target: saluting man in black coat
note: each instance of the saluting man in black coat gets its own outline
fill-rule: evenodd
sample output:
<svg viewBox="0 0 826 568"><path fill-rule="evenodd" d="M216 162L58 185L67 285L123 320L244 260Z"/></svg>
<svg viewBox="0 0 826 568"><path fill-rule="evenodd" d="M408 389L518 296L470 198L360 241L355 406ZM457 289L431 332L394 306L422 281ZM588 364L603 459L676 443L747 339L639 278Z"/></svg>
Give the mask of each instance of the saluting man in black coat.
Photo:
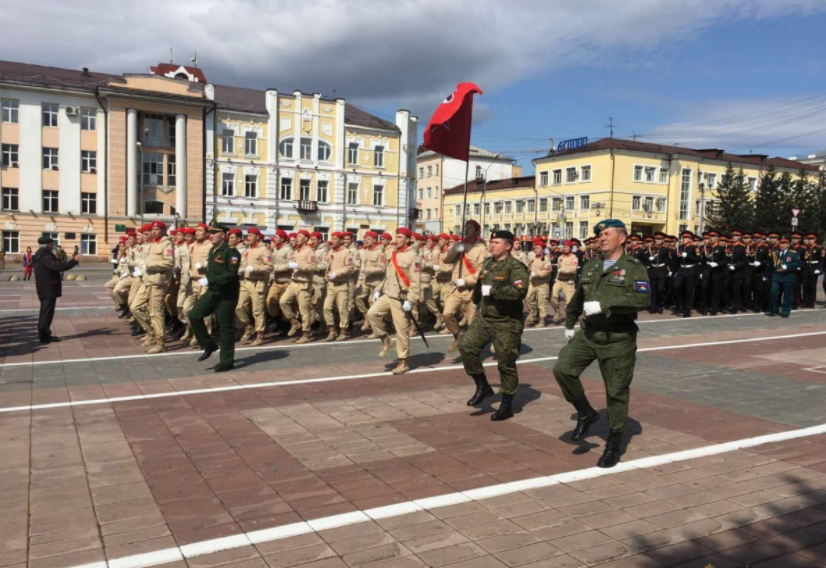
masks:
<svg viewBox="0 0 826 568"><path fill-rule="evenodd" d="M59 262L53 252L54 242L49 236L43 236L38 239L39 248L33 258L37 294L41 304L38 323L38 331L40 342L45 343L59 341L59 339L51 334L50 328L53 321L57 298L62 297L62 288L61 273L70 269L78 264L80 255L74 255L71 260Z"/></svg>

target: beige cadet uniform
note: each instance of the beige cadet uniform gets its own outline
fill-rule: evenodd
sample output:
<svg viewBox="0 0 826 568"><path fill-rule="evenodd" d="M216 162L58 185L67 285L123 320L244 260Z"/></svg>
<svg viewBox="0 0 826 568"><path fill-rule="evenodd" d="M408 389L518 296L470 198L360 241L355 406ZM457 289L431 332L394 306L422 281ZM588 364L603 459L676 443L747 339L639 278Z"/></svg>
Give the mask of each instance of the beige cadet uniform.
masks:
<svg viewBox="0 0 826 568"><path fill-rule="evenodd" d="M239 298L236 310L236 317L245 327L245 336L249 337L253 332L260 335L264 334L266 325L265 310L265 303L268 283L272 268L272 257L271 252L265 244L259 242L242 253L238 274L240 282Z"/></svg>
<svg viewBox="0 0 826 568"><path fill-rule="evenodd" d="M450 286L451 290L445 302L444 319L446 327L457 338L459 334L459 327L455 313L459 310L463 310L467 325L472 324L476 311L472 301L472 293L478 277L478 273L485 259L487 248L483 243L477 241L476 243L465 243L465 250L461 254L454 245L447 253L445 259L454 263ZM463 285L460 289L452 283L461 278Z"/></svg>
<svg viewBox="0 0 826 568"><path fill-rule="evenodd" d="M516 251L512 249L511 254L513 256L523 264L527 267L530 267L529 259L527 253L523 250Z"/></svg>
<svg viewBox="0 0 826 568"><path fill-rule="evenodd" d="M113 290L113 296L117 304L128 305L128 297L132 284L132 270L129 263L130 257L134 252L135 245L125 249L118 259L117 273L118 279Z"/></svg>
<svg viewBox="0 0 826 568"><path fill-rule="evenodd" d="M175 305L177 317L182 323L187 324L183 314L184 310L185 301L190 289L191 278L190 273L191 269L190 262L190 249L188 244L184 242L176 247L175 252L175 267L179 282L179 287Z"/></svg>
<svg viewBox="0 0 826 568"><path fill-rule="evenodd" d="M173 269L170 284L164 296L164 305L168 313L178 320L180 315L178 307L180 297L184 296L182 280L183 275L183 266L182 249L186 249L186 245L176 245L173 243L174 250L173 255Z"/></svg>
<svg viewBox="0 0 826 568"><path fill-rule="evenodd" d="M365 315L365 323L369 324L369 320L366 317L368 311L374 294L381 286L385 276L387 265L387 258L383 245L376 243L372 248L361 251L362 265L361 273L363 278L360 291L356 299L356 305L360 313Z"/></svg>
<svg viewBox="0 0 826 568"><path fill-rule="evenodd" d="M567 305L573 297L575 290L575 281L578 264L578 258L574 253L559 255L557 262L558 270L556 280L553 286L550 301L553 320L565 315L559 311L559 296L560 292L564 293Z"/></svg>
<svg viewBox="0 0 826 568"><path fill-rule="evenodd" d="M115 308L119 305L118 299L115 295L114 290L120 279L119 260L125 255L125 247L119 246L117 254L111 260L113 271L113 273L109 281L108 280L104 286L106 291L113 300Z"/></svg>
<svg viewBox="0 0 826 568"><path fill-rule="evenodd" d="M354 266L353 271L350 275L349 279L348 300L348 309L352 314L355 307L355 301L357 290L361 276L360 271L362 264L362 256L357 244L355 242L348 248L354 261Z"/></svg>
<svg viewBox="0 0 826 568"><path fill-rule="evenodd" d="M145 259L149 244L143 243L137 246L133 258L133 282L130 288L129 297L129 306L135 320L140 324L139 314L145 321L148 317L147 304L148 300L147 291L143 281L145 274ZM134 276L135 270L139 271L139 276ZM141 325L145 330L147 328Z"/></svg>
<svg viewBox="0 0 826 568"><path fill-rule="evenodd" d="M440 329L444 328L443 314L445 304L452 288L451 281L453 270L453 263L447 262L446 257L450 247L445 247L444 249L438 248L434 249L434 269L435 278L432 282L432 292L435 303L436 302L439 312L437 316L437 321L436 328Z"/></svg>
<svg viewBox="0 0 826 568"><path fill-rule="evenodd" d="M296 263L297 267L292 272L291 280L279 302L280 307L286 320L291 321L295 329L297 318L296 307L302 318L301 329L308 335L312 321L312 308L313 280L316 264L316 252L308 243L303 246L295 249L292 253L290 261Z"/></svg>
<svg viewBox="0 0 826 568"><path fill-rule="evenodd" d="M420 300L420 287L421 265L416 253L412 248L407 247L401 252L392 247L388 247L386 254L387 267L384 281L380 290L381 296L370 308L367 315L374 333L384 341L387 335L384 319L387 314L391 315L396 332L396 348L399 359L407 360L409 352L409 333L410 321L402 306L405 299L413 305ZM401 273L397 272L393 261L394 257Z"/></svg>
<svg viewBox="0 0 826 568"><path fill-rule="evenodd" d="M319 244L315 250L315 259L316 267L313 276L313 284L312 305L313 307L311 324L317 321L323 321L324 316L323 312L327 289L326 275L329 259L330 246L325 242Z"/></svg>
<svg viewBox="0 0 826 568"><path fill-rule="evenodd" d="M328 264L327 275L328 279L327 292L323 307L324 319L329 330L333 331L335 326L335 317L334 308L339 314L339 326L344 333L349 326L350 311L349 306L349 295L351 283L351 276L354 270L354 258L350 249L341 246L337 249L331 249L328 255Z"/></svg>
<svg viewBox="0 0 826 568"><path fill-rule="evenodd" d="M182 316L184 321L188 326L188 316L197 301L208 289L200 285L199 280L206 275L209 254L212 248L212 244L207 239L202 242L196 241L190 245L190 268L189 272L190 280L185 297ZM211 317L207 322L208 328L211 328Z"/></svg>
<svg viewBox="0 0 826 568"><path fill-rule="evenodd" d="M136 319L147 332L148 337L145 343L149 343L150 338L160 346L164 344L164 307L163 302L165 294L170 282L174 265L174 247L168 236L163 236L156 241L150 242L146 248L145 265L145 272L142 277L143 286L146 290L146 302L148 306L148 318L146 312L140 311L135 314Z"/></svg>
<svg viewBox="0 0 826 568"><path fill-rule="evenodd" d="M289 267L290 259L293 253L293 250L289 243L283 243L272 252L273 262L272 284L271 282L266 301L267 309L270 316L274 318L280 315L281 311L279 301L290 282L292 271Z"/></svg>
<svg viewBox="0 0 826 568"><path fill-rule="evenodd" d="M437 284L436 279L436 272L434 268L439 262L439 249L435 247L431 248L425 244L420 250L420 256L422 265L421 288L421 301L426 307L429 312L439 321L441 317L441 312L436 300L437 296L433 290Z"/></svg>
<svg viewBox="0 0 826 568"><path fill-rule="evenodd" d="M546 302L552 269L549 258L544 255L532 257L529 264L530 278L528 293L525 301L528 312L527 323L539 323L540 326L544 326L546 315Z"/></svg>

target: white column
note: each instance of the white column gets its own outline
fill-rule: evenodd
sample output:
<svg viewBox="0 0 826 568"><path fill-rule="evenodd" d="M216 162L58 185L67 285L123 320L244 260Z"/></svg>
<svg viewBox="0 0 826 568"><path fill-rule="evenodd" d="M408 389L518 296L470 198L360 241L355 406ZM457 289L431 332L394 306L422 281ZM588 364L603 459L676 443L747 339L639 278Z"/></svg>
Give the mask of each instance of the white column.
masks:
<svg viewBox="0 0 826 568"><path fill-rule="evenodd" d="M138 202L137 173L138 175L137 164L138 118L136 109L127 109L127 167L126 178L127 200L127 216L132 217L139 214L140 208Z"/></svg>
<svg viewBox="0 0 826 568"><path fill-rule="evenodd" d="M186 115L180 114L176 116L175 134L176 138L176 211L182 220L187 218L187 182L186 125Z"/></svg>
<svg viewBox="0 0 826 568"><path fill-rule="evenodd" d="M278 146L280 135L280 121L279 116L278 93L276 89L267 89L265 98L268 115L267 148L267 162L266 175L267 179L266 192L266 209L267 229L274 232L277 228L278 208Z"/></svg>
<svg viewBox="0 0 826 568"><path fill-rule="evenodd" d="M102 109L98 109L96 116L97 142L97 193L98 215L103 217L108 211L108 204L106 201L105 183L108 178L107 159L108 150L106 133L109 126L107 122L108 115Z"/></svg>

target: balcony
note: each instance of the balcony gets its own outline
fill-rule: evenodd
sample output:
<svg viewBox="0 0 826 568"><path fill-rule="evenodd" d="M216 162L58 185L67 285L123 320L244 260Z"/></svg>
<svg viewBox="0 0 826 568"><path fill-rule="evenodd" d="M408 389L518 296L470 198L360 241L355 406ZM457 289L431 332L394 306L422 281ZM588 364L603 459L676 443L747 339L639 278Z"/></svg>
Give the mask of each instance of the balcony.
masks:
<svg viewBox="0 0 826 568"><path fill-rule="evenodd" d="M318 212L318 201L300 200L295 201L296 209L301 213L314 213Z"/></svg>

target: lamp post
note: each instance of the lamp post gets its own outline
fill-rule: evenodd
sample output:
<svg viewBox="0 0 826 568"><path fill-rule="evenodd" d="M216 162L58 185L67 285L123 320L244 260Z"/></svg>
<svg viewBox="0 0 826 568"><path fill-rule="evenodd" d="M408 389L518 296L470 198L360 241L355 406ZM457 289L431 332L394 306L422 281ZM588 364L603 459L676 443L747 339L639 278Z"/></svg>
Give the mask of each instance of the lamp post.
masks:
<svg viewBox="0 0 826 568"><path fill-rule="evenodd" d="M144 155L142 143L138 140L137 145L140 156L140 161L138 169L139 193L140 204L139 202L140 209L141 227L144 223L144 206L143 183L143 171Z"/></svg>

